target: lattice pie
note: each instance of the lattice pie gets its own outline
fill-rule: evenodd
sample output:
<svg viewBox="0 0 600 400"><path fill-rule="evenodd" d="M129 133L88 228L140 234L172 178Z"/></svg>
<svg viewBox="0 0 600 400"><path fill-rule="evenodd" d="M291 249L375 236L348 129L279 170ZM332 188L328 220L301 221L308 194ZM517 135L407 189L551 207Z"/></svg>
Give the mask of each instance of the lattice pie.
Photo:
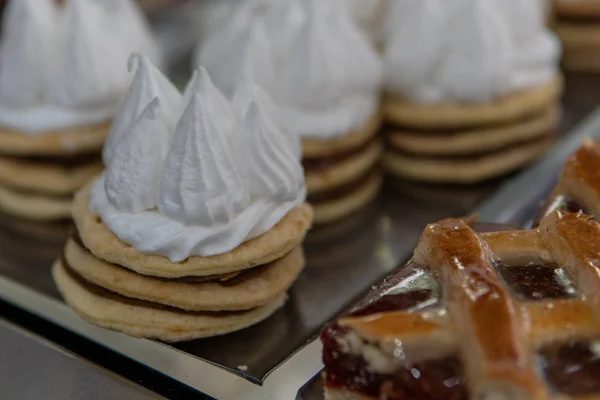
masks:
<svg viewBox="0 0 600 400"><path fill-rule="evenodd" d="M538 229L478 233L462 220L449 219L427 226L409 264L385 282L354 310L326 327L323 333L326 399L442 399L447 400L470 399L600 399L600 225L582 212L552 211L542 219Z"/></svg>

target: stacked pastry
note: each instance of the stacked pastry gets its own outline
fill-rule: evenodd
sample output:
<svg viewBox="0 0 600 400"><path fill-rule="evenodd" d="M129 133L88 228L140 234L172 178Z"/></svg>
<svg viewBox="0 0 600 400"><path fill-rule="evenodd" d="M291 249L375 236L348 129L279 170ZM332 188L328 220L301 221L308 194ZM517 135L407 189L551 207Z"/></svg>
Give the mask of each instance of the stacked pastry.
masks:
<svg viewBox="0 0 600 400"><path fill-rule="evenodd" d="M40 220L62 219L69 216L73 193L93 176L101 171L100 152L110 126L110 122L127 90L130 78L123 66L132 50L142 51L156 58L156 49L139 11L131 0L118 0L107 3L90 0L68 0L58 6L54 0L11 0L4 15L2 36L0 40L0 209L12 215Z"/></svg>
<svg viewBox="0 0 600 400"><path fill-rule="evenodd" d="M303 268L304 260L301 244L312 220L312 209L305 203L306 191L298 152L299 140L282 134L272 113L277 109L253 83L244 83L237 86L235 103L230 103L213 84L203 68L195 75L183 95L144 57L134 56L137 71L129 93L115 121L104 151L107 169L100 177L77 194L73 210L76 232L66 245L63 257L53 267L54 278L67 303L83 318L100 326L138 336L174 342L221 334L244 328L268 317L284 303L286 292Z"/></svg>
<svg viewBox="0 0 600 400"><path fill-rule="evenodd" d="M315 207L315 223L326 223L351 214L377 196L381 181L378 165L381 149L378 132L380 126L379 93L382 76L381 61L366 36L354 22L347 7L338 7L339 2L311 0L302 2L291 0L277 3L267 10L264 16L253 16L251 23L240 23L247 15L236 15L222 29L218 30L202 45L197 62L206 66L226 95L231 96L233 88L242 77L252 76L282 108L281 121L290 133L300 135L309 201Z"/></svg>
<svg viewBox="0 0 600 400"><path fill-rule="evenodd" d="M472 183L496 177L514 170L535 159L553 142L559 118L559 96L561 92L561 81L558 70L559 43L544 23L545 6L542 1L520 0L493 1L485 0L407 0L391 3L389 31L385 63L387 83L387 92L383 106L385 116L388 147L384 162L387 171L399 177L429 182Z"/></svg>
<svg viewBox="0 0 600 400"><path fill-rule="evenodd" d="M563 63L566 69L577 71L600 71L600 3L596 0L556 0L555 5L556 19L555 23L556 27L556 31L563 43L564 47L564 56Z"/></svg>

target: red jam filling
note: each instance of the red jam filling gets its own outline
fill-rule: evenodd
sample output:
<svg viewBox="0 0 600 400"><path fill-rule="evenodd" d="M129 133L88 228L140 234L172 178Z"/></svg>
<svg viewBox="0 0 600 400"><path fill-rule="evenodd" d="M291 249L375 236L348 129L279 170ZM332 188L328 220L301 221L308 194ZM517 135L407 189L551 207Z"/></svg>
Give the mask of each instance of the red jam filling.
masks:
<svg viewBox="0 0 600 400"><path fill-rule="evenodd" d="M566 273L563 269L551 266L541 265L507 266L500 264L497 267L504 280L507 284L515 293L520 301L525 301L564 298L573 296L575 291Z"/></svg>
<svg viewBox="0 0 600 400"><path fill-rule="evenodd" d="M557 392L572 396L582 396L600 393L600 343L595 343L575 342L567 345L551 346L538 351L541 358L541 366L548 382Z"/></svg>

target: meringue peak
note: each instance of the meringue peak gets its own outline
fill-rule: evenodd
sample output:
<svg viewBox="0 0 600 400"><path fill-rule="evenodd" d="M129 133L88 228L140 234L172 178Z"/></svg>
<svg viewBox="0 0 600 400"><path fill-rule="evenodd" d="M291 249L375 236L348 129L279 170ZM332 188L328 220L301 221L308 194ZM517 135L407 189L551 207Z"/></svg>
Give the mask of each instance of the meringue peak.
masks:
<svg viewBox="0 0 600 400"><path fill-rule="evenodd" d="M508 29L501 19L495 4L487 0L468 0L454 11L462 16L454 19L449 27L448 37L449 45L453 50L447 57L440 76L440 80L447 88L453 97L472 101L482 100L489 101L505 88L510 87L511 81L511 70L513 57Z"/></svg>
<svg viewBox="0 0 600 400"><path fill-rule="evenodd" d="M277 201L286 202L293 201L304 185L302 168L294 154L288 142L276 128L273 122L269 120L256 102L252 101L240 126L236 135L235 158L240 160L242 165L240 169L243 180L248 186L251 194L254 198L277 199Z"/></svg>
<svg viewBox="0 0 600 400"><path fill-rule="evenodd" d="M271 86L274 74L274 62L270 39L266 32L264 24L261 19L256 19L242 29L236 28L223 39L218 35L209 38L200 55L199 60L207 69L210 73L214 82L228 98L232 97L238 82L244 79L251 79L261 86L267 88ZM224 53L222 47L216 44L227 43L227 53Z"/></svg>
<svg viewBox="0 0 600 400"><path fill-rule="evenodd" d="M158 202L158 208L165 216L188 225L210 226L229 223L248 206L249 198L233 160L228 138L222 132L218 132L210 117L210 107L199 93L194 93L176 128L171 147L167 155Z"/></svg>
<svg viewBox="0 0 600 400"><path fill-rule="evenodd" d="M286 56L298 30L301 28L306 18L306 12L303 6L296 0L278 1L268 9L264 19L265 28L272 43L275 62L281 62Z"/></svg>
<svg viewBox="0 0 600 400"><path fill-rule="evenodd" d="M136 53L129 58L128 67L130 72L135 72L130 88L118 112L114 119L103 150L103 161L105 165L109 165L114 151L121 139L125 136L133 122L140 116L143 111L154 98L161 99L160 115L166 125L171 131L174 127L180 110L181 95L175 86L152 63L146 56Z"/></svg>
<svg viewBox="0 0 600 400"><path fill-rule="evenodd" d="M545 84L557 74L560 46L555 36L546 26L543 1L521 0L462 0L458 1L430 0L406 0L390 3L386 59L387 84L391 90L415 102L430 104L448 102L487 102L511 92L525 90ZM413 39L419 37L418 45Z"/></svg>
<svg viewBox="0 0 600 400"><path fill-rule="evenodd" d="M291 152L296 159L301 159L302 155L302 148L301 141L299 136L291 133L285 128L285 122L282 117L280 107L273 102L266 92L252 81L244 80L238 86L235 92L233 100L233 108L238 118L244 120L251 104L255 103L262 113L266 114L268 118L277 128L280 134L286 141Z"/></svg>
<svg viewBox="0 0 600 400"><path fill-rule="evenodd" d="M156 197L169 140L168 132L160 117L160 101L156 96L148 105L132 125L130 131L121 141L115 151L112 162L108 167L106 173L105 188L108 199L117 209L125 212L136 213L156 208Z"/></svg>
<svg viewBox="0 0 600 400"><path fill-rule="evenodd" d="M268 231L290 211L305 201L306 191L300 159L300 142L296 135L285 135L275 120L278 110L265 93L255 85L249 82L237 88L240 106L234 113L229 102L212 83L206 71L200 67L187 86L184 97L189 100L173 131L163 120L164 99L159 96L154 97L132 124L127 127L114 149L106 171L90 190L90 207L119 238L144 253L164 255L176 263L192 255L205 256L226 253L243 243Z"/></svg>
<svg viewBox="0 0 600 400"><path fill-rule="evenodd" d="M56 8L53 2L45 0L22 0L8 2L3 17L3 35L0 47L0 103L12 107L31 107L43 100L44 92L49 77L44 65L38 59L41 53L47 60L51 55L51 50L55 43L55 28Z"/></svg>
<svg viewBox="0 0 600 400"><path fill-rule="evenodd" d="M59 2L52 0L14 0L7 3L3 21L3 33L0 39L0 124L27 133L40 135L53 131L105 123L114 117L120 102L126 93L131 78L124 67L131 52L142 51L156 58L158 51L138 6L131 0L98 1L94 0L70 0Z"/></svg>
<svg viewBox="0 0 600 400"><path fill-rule="evenodd" d="M207 71L204 67L199 67L194 73L184 92L182 108L185 108L190 102L194 94L200 94L203 98L213 118L213 121L220 132L232 132L234 128L234 123L235 119L232 111L230 102L221 91L213 83Z"/></svg>

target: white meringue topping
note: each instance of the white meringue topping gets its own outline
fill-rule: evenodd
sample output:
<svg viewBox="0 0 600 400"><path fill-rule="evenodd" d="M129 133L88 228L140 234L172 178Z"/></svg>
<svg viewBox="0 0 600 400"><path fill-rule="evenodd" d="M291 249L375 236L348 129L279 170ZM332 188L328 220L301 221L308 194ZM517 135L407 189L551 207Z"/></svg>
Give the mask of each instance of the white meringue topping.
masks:
<svg viewBox="0 0 600 400"><path fill-rule="evenodd" d="M325 139L344 135L364 124L375 112L379 103L379 90L382 77L382 66L377 54L364 35L353 22L346 7L336 8L326 2L311 1L306 22L299 31L295 41L287 57L280 67L278 101L286 111L285 117L289 128L304 137L311 137Z"/></svg>
<svg viewBox="0 0 600 400"><path fill-rule="evenodd" d="M273 199L283 203L296 200L297 193L301 191L304 185L302 177L303 171L300 163L288 161L298 159L298 155L294 153L296 150L287 138L282 135L273 122L266 118L256 102L252 101L236 134L234 152L236 159L240 160L240 169L242 177L249 187L250 193L254 198L267 199Z"/></svg>
<svg viewBox="0 0 600 400"><path fill-rule="evenodd" d="M132 51L143 51L156 59L157 51L140 12L131 0L111 0L100 2L92 0L67 0L64 6L57 6L53 0L21 0L9 2L3 21L4 28L0 44L0 124L29 134L41 134L50 131L108 121L114 114L129 84L129 76L123 67Z"/></svg>
<svg viewBox="0 0 600 400"><path fill-rule="evenodd" d="M261 20L254 20L253 22L236 32L232 38L226 40L228 48L217 45L211 37L198 56L198 65L203 64L211 75L215 83L227 97L231 98L238 83L242 79L251 78L260 86L267 89L273 80L274 72L273 56L270 42ZM213 38L218 38L217 42L224 41L216 34Z"/></svg>
<svg viewBox="0 0 600 400"><path fill-rule="evenodd" d="M291 134L285 127L285 121L282 115L281 109L275 105L267 93L251 81L244 79L238 86L233 99L233 109L240 120L243 120L252 102L256 102L260 110L264 110L265 114L270 116L276 126L288 143L288 146L294 157L300 159L302 156L302 147L300 137L295 134Z"/></svg>
<svg viewBox="0 0 600 400"><path fill-rule="evenodd" d="M128 68L131 73L135 68L135 74L130 89L114 119L103 150L103 162L107 167L110 163L111 157L120 140L129 132L133 123L153 99L158 98L161 103L159 113L165 125L172 131L174 128L181 113L180 105L181 101L181 95L177 89L152 63L146 56L135 54L129 58Z"/></svg>
<svg viewBox="0 0 600 400"><path fill-rule="evenodd" d="M358 24L376 44L382 41L384 35L384 31L382 22L387 5L388 1L386 0L344 0L350 8L355 20Z"/></svg>
<svg viewBox="0 0 600 400"><path fill-rule="evenodd" d="M235 111L221 92L215 87L204 69L200 68L188 86L182 100L170 105L171 109L186 107L174 130L165 123L163 105L168 96L154 98L134 122L124 129L124 135L112 150L108 169L93 185L90 194L90 207L119 238L143 253L160 254L178 263L191 256L209 256L230 251L242 243L268 231L290 211L304 202L306 193L299 151L299 139L292 140L282 132L272 114L278 110L263 91L247 82L237 88ZM131 92L141 93L144 80L135 78L128 99L141 98ZM122 106L134 113L137 109L126 104Z"/></svg>
<svg viewBox="0 0 600 400"><path fill-rule="evenodd" d="M233 132L236 120L233 114L232 108L230 103L220 90L214 85L205 68L201 68L195 71L190 81L187 86L184 94L183 105L188 105L194 94L199 93L204 94L204 101L209 113L213 117L212 122L216 127L219 132Z"/></svg>
<svg viewBox="0 0 600 400"><path fill-rule="evenodd" d="M155 207L160 175L169 145L170 138L166 127L159 115L160 100L156 97L145 109L139 117L130 127L129 133L121 140L115 150L114 158L115 162L111 163L106 170L105 188L108 199L118 209L133 213L144 211Z"/></svg>
<svg viewBox="0 0 600 400"><path fill-rule="evenodd" d="M435 103L447 101L486 102L511 92L538 86L545 83L557 73L560 46L556 38L544 25L545 11L542 1L520 0L406 0L401 2L390 2L386 58L385 62L387 89L420 103Z"/></svg>
<svg viewBox="0 0 600 400"><path fill-rule="evenodd" d="M261 86L281 107L283 121L289 130L302 136L326 139L344 135L361 126L376 112L379 102L379 94L383 73L382 63L366 36L354 22L346 3L339 0L322 1L318 0L288 0L274 3L262 14L254 12L251 16L234 18L211 36L203 45L196 62L207 66L217 85L231 98L233 86L241 79L251 79Z"/></svg>
<svg viewBox="0 0 600 400"><path fill-rule="evenodd" d="M39 62L40 58L48 60L52 55L50 50L56 47L56 15L57 11L53 2L46 0L9 1L4 12L2 38L0 42L0 106L5 107L12 107L16 108L27 107L37 103L43 99L45 90L49 80L48 71L43 64Z"/></svg>
<svg viewBox="0 0 600 400"><path fill-rule="evenodd" d="M304 9L298 0L285 0L277 2L267 9L264 18L264 22L268 36L271 40L275 63L280 63L286 57L298 31L306 21L306 14Z"/></svg>
<svg viewBox="0 0 600 400"><path fill-rule="evenodd" d="M447 54L438 76L440 86L444 87L449 97L473 102L480 101L490 101L505 88L510 87L513 56L513 49L510 42L510 32L490 0L476 0L472 2L467 2L456 10L456 14L462 17L450 20L447 27L447 47L452 50Z"/></svg>
<svg viewBox="0 0 600 400"><path fill-rule="evenodd" d="M158 201L158 210L167 217L186 225L210 226L230 223L247 208L250 199L233 159L227 133L218 131L211 118L210 108L204 101L199 93L194 93L188 106L177 126L171 147L167 156Z"/></svg>

